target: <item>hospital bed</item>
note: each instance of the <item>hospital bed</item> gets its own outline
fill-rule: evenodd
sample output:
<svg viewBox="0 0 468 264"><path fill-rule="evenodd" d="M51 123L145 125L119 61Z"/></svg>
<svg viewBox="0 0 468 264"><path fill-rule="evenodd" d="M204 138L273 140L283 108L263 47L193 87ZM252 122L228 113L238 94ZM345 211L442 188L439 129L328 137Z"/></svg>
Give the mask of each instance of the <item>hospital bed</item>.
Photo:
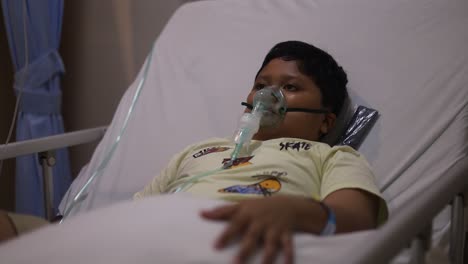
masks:
<svg viewBox="0 0 468 264"><path fill-rule="evenodd" d="M104 134L89 163L82 170L63 199L60 210L67 216L62 224L42 229L0 247L0 257L12 263L46 262L91 263L155 263L222 263L230 260L236 246L221 252L212 250L211 244L223 224L203 221L198 217L198 209L210 207L221 202L189 197L184 194L151 198L131 203L132 194L139 190L159 172L174 154L189 144L211 137L232 135L242 111L240 104L245 98L266 52L276 43L285 40L303 40L330 52L348 73L351 105L364 105L377 109L381 116L359 149L366 156L374 170L380 187L389 205L391 216L387 223L377 230L325 237L295 234L296 262L304 263L424 263L425 252L445 251L450 244L449 256L451 263L462 263L465 237L464 196L468 179L468 58L466 47L468 40L468 2L461 0L440 1L306 0L219 0L194 2L184 5L176 11L159 37L136 79L124 95L109 127L93 129L36 141L34 147L26 143L15 143L1 158L14 156L16 151L37 152L98 139ZM436 257L428 257L426 261L436 263Z"/></svg>

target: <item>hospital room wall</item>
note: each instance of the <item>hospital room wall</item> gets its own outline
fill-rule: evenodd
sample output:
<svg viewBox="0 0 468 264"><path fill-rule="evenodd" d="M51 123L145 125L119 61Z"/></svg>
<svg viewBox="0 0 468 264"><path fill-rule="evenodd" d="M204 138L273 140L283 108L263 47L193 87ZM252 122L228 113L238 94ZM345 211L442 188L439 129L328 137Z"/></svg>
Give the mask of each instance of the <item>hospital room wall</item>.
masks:
<svg viewBox="0 0 468 264"><path fill-rule="evenodd" d="M63 93L63 113L66 131L72 131L99 126L108 125L124 92L135 77L153 43L174 11L182 4L191 1L185 0L117 0L81 0L79 1L65 1L61 44L60 50L66 69L66 73L63 77L62 85ZM15 98L13 92L13 72L2 14L0 11L0 144L5 142L13 113ZM0 209L13 210L14 206L14 160L7 160L0 176ZM90 144L69 149L73 176L77 175L80 169L90 158L96 144Z"/></svg>
<svg viewBox="0 0 468 264"><path fill-rule="evenodd" d="M174 11L182 4L189 1L177 0L141 0L137 1L125 0L120 1L108 0L83 0L79 1L67 1L65 6L61 49L60 49L67 71L63 79L63 109L66 131L72 131L106 125L110 123L120 99L135 77L153 43ZM77 175L81 167L89 161L96 144L89 144L70 149L70 153L73 177Z"/></svg>
<svg viewBox="0 0 468 264"><path fill-rule="evenodd" d="M15 99L12 87L13 87L13 71L5 29L4 25L3 12L0 4L0 144L5 143L10 125L11 120L14 110L14 105ZM14 208L14 160L4 160L3 168L0 172L0 209L11 210ZM12 139L14 140L14 134Z"/></svg>

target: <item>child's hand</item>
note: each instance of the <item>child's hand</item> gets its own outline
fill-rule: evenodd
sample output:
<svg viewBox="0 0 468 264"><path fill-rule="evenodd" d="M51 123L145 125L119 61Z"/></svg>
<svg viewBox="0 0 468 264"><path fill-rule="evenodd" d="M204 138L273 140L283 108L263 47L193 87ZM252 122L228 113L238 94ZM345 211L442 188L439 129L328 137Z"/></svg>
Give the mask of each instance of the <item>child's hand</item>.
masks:
<svg viewBox="0 0 468 264"><path fill-rule="evenodd" d="M221 206L211 210L202 211L201 215L205 218L213 220L225 220L230 222L220 237L216 240L215 245L216 249L222 249L231 241L237 237L241 237L240 250L233 263L244 263L254 252L262 242L264 248L263 263L273 263L277 253L282 250L285 256L286 263L293 263L293 244L292 235L295 229L297 215L295 211L294 200L304 198L285 196L275 196L262 199L256 199L244 200L237 204L227 205Z"/></svg>

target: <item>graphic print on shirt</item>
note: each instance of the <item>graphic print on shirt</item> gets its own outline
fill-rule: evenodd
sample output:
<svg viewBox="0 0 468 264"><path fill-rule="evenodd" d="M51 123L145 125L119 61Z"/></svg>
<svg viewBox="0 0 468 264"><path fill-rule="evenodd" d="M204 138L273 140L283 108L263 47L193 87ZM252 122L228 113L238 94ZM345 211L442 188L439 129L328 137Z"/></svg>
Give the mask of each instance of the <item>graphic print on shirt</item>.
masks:
<svg viewBox="0 0 468 264"><path fill-rule="evenodd" d="M249 162L254 156L249 156L247 157L243 157L235 159L232 163L233 164L228 164L230 165L226 167L223 169L228 169L235 168L252 164L253 163ZM222 164L226 165L226 164L231 162L231 159L229 158L225 158L222 162Z"/></svg>
<svg viewBox="0 0 468 264"><path fill-rule="evenodd" d="M202 150L201 150L191 156L193 156L193 158L198 158L204 156L208 154L219 152L223 152L230 149L229 147L223 147L218 146L214 147L206 148Z"/></svg>
<svg viewBox="0 0 468 264"><path fill-rule="evenodd" d="M252 178L257 178L262 181L256 183L247 185L236 185L221 189L218 190L218 192L223 193L230 193L251 194L256 194L266 196L270 196L275 193L281 190L282 185L281 181L286 182L288 181L283 178L280 178L287 175L287 172L283 171L282 172L276 171L269 172L264 172L258 175L252 176Z"/></svg>
<svg viewBox="0 0 468 264"><path fill-rule="evenodd" d="M303 150L308 150L311 148L311 144L307 142L296 142L292 141L294 142L279 142L280 150L289 150L289 149L298 151Z"/></svg>

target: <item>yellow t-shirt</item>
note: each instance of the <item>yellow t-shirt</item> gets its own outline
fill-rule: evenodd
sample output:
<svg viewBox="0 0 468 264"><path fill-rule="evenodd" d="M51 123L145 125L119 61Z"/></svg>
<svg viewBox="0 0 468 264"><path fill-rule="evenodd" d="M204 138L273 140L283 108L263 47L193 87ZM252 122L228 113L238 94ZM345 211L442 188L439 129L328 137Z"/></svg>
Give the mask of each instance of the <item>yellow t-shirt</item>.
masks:
<svg viewBox="0 0 468 264"><path fill-rule="evenodd" d="M224 164L228 162L235 145L229 139L215 138L188 147L173 158L165 169L149 184L141 191L135 194L134 199L157 194L173 192L178 189L199 196L234 201L247 198L268 196L277 194L296 195L311 197L317 200L322 200L328 195L337 190L345 188L355 188L367 191L381 198L379 217L380 221L385 220L387 213L387 207L375 183L374 176L367 162L362 155L350 147L346 146L338 146L332 147L323 143L293 138L282 138L263 141L253 140L248 147L243 150L230 168L223 168Z"/></svg>

